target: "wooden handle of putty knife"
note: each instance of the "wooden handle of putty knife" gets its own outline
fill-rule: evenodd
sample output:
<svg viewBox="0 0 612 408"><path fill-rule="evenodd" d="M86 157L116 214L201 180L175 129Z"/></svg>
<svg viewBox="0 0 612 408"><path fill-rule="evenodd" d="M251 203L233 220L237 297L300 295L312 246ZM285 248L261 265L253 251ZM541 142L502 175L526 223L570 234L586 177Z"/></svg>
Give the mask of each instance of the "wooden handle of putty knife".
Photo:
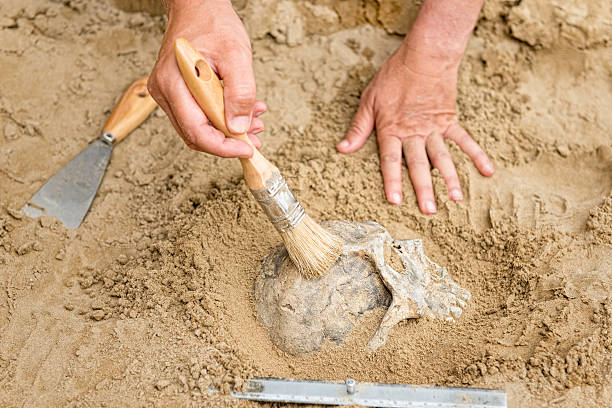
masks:
<svg viewBox="0 0 612 408"><path fill-rule="evenodd" d="M194 98L207 117L214 126L228 137L241 140L249 144L253 148L254 154L250 159L240 159L247 185L252 190L259 190L264 188L266 180L278 169L258 152L246 134L236 135L229 131L226 125L223 92L223 87L217 75L203 57L187 40L180 38L175 41L175 52L178 65L184 79Z"/></svg>
<svg viewBox="0 0 612 408"><path fill-rule="evenodd" d="M147 76L132 83L122 96L112 112L102 131L111 133L115 138L115 143L118 143L143 122L157 106L156 103L150 95L147 88Z"/></svg>

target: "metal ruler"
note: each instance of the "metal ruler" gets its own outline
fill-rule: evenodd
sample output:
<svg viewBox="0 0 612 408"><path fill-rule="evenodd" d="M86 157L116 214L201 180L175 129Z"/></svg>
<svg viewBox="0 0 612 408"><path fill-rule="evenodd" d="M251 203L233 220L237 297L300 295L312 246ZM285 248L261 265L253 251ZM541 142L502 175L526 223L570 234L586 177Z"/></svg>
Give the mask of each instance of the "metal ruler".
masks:
<svg viewBox="0 0 612 408"><path fill-rule="evenodd" d="M345 382L317 381L266 378L254 378L246 382L246 392L232 392L232 396L237 398L257 401L330 405L359 405L367 407L426 408L507 408L506 391L471 388L439 387L414 386L408 385L358 382L349 378Z"/></svg>

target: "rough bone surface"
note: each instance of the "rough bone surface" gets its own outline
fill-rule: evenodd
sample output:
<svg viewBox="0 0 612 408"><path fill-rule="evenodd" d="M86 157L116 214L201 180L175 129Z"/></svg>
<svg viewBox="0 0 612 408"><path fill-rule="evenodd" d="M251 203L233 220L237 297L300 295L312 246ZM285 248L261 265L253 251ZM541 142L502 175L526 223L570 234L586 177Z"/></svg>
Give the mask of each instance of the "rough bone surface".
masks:
<svg viewBox="0 0 612 408"><path fill-rule="evenodd" d="M324 226L342 237L346 242L343 253L338 260L326 274L316 279L309 280L302 277L289 259L286 251L281 244L267 256L263 264L263 272L255 286L256 306L259 317L269 331L273 343L286 352L297 355L319 350L326 340L339 344L343 342L364 313L378 307L389 307L377 331L367 345L373 351L385 343L393 326L405 319L427 316L452 321L460 316L470 297L469 292L462 288L451 279L446 270L429 260L423 252L421 240L394 240L382 226L374 222L355 223L344 221L329 221ZM396 253L403 264L403 270L398 272L385 262L385 249Z"/></svg>
<svg viewBox="0 0 612 408"><path fill-rule="evenodd" d="M302 354L318 350L326 339L339 344L343 342L363 313L378 307L390 305L391 297L376 270L374 262L362 253L343 253L327 273L316 279L305 279L297 270L289 258L283 245L279 245L264 259L262 276L257 282L255 288L257 312L264 325L269 329L272 341L280 348L292 354ZM324 226L350 242L359 242L367 237L367 230L358 224L339 222L332 222Z"/></svg>

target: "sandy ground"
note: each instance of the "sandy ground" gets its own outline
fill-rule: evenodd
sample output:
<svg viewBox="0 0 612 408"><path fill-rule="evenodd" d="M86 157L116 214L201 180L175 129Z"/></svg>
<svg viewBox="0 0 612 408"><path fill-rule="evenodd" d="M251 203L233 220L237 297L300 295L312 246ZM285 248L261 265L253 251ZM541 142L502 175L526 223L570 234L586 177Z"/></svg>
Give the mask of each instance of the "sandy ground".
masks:
<svg viewBox="0 0 612 408"><path fill-rule="evenodd" d="M461 67L458 98L461 121L493 159L499 172L484 180L455 146L452 150L467 197L463 204L448 202L440 175L433 171L440 213L428 218L418 212L408 179L404 177L406 203L394 208L384 201L375 140L370 140L362 151L349 157L336 154L333 147L346 130L362 89L408 28L419 5L398 0L334 1L241 0L235 3L252 36L259 97L268 103L263 153L278 165L301 202L315 219L374 220L386 226L395 238L423 238L428 256L448 268L456 281L471 291L474 299L456 325L427 320L407 321L394 329L388 343L374 354L364 348L385 310L379 309L368 314L343 346L327 345L319 352L296 359L276 349L256 317L252 290L263 258L280 240L242 183L239 163L199 154L186 148L160 111L115 149L109 169L87 219L77 231L66 230L53 219L29 220L17 211L44 181L96 137L118 96L130 82L150 71L165 24L152 1L3 0L0 5L0 362L0 406L252 406L206 390L212 384L225 391L248 375L342 380L350 376L358 380L506 388L511 407L605 407L612 401L612 62L612 7L608 0L555 0L487 1Z"/></svg>

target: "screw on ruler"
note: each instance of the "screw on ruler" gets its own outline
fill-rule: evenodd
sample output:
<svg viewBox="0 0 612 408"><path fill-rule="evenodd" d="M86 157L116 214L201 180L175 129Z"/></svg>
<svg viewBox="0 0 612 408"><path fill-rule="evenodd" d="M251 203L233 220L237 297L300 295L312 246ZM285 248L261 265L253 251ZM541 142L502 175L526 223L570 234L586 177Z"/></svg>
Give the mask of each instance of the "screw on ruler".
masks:
<svg viewBox="0 0 612 408"><path fill-rule="evenodd" d="M351 395L355 393L355 388L356 382L354 379L350 378L349 378L345 381L346 387L346 389L347 393Z"/></svg>

